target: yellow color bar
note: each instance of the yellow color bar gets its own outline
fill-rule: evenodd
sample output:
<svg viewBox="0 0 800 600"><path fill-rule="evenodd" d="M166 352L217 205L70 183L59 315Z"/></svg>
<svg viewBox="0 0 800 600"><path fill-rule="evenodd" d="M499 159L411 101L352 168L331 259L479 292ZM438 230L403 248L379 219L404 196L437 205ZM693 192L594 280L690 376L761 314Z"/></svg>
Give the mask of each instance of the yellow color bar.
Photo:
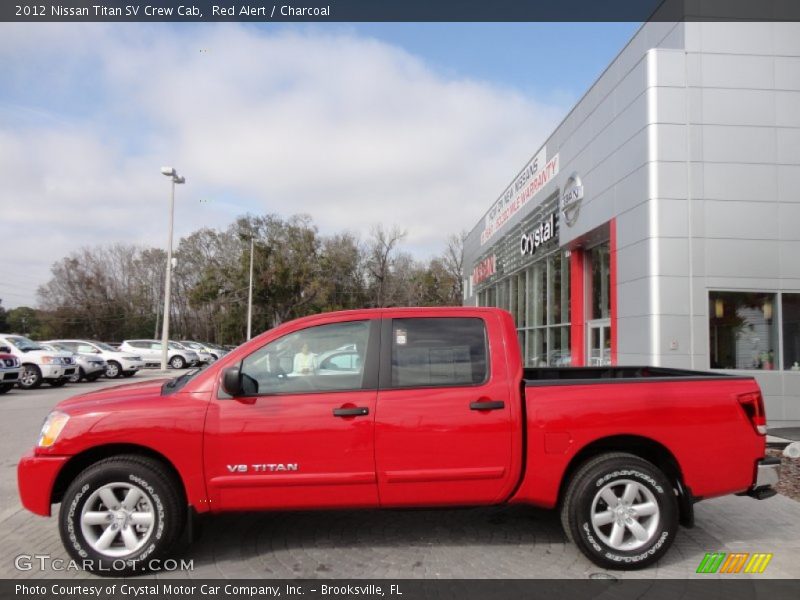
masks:
<svg viewBox="0 0 800 600"><path fill-rule="evenodd" d="M763 573L774 555L771 553L753 553L744 571L746 573Z"/></svg>

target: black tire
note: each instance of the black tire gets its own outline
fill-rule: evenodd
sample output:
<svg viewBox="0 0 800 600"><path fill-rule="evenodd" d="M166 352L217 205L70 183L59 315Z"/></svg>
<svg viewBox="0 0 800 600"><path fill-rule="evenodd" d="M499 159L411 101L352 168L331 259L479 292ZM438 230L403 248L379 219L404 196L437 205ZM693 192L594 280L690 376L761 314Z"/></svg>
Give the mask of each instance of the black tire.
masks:
<svg viewBox="0 0 800 600"><path fill-rule="evenodd" d="M82 380L86 378L86 375L82 367L78 367L77 371L70 376L68 378L69 383L78 383Z"/></svg>
<svg viewBox="0 0 800 600"><path fill-rule="evenodd" d="M115 577L147 572L152 560L164 559L181 535L185 523L186 509L178 483L163 464L150 458L133 455L121 455L102 460L82 471L69 486L62 499L59 517L59 528L62 541L69 555L95 574ZM136 488L141 494L141 500L125 515L126 491ZM99 525L88 524L84 519L84 507L86 512L101 516L104 511L113 516ZM118 504L116 512L108 510L100 492L111 489ZM147 531L139 530L148 526L134 523L134 515L150 515L152 523ZM108 549L98 550L102 536L108 529L112 529ZM129 552L123 533L136 536L133 550Z"/></svg>
<svg viewBox="0 0 800 600"><path fill-rule="evenodd" d="M121 365L116 361L111 360L107 362L105 376L112 379L121 377L122 371Z"/></svg>
<svg viewBox="0 0 800 600"><path fill-rule="evenodd" d="M93 374L86 376L86 380L90 382L94 382L98 380L100 377L104 375L104 372L100 371L102 372L91 373Z"/></svg>
<svg viewBox="0 0 800 600"><path fill-rule="evenodd" d="M186 362L184 358L179 355L175 355L170 359L169 364L172 368L177 369L182 369L186 367Z"/></svg>
<svg viewBox="0 0 800 600"><path fill-rule="evenodd" d="M4 384L0 384L0 395L4 394L11 390L14 386L16 384L12 383L2 383Z"/></svg>
<svg viewBox="0 0 800 600"><path fill-rule="evenodd" d="M38 366L31 364L22 364L23 369L20 375L18 382L19 387L23 389L34 389L40 387L43 381L41 371Z"/></svg>
<svg viewBox="0 0 800 600"><path fill-rule="evenodd" d="M127 372L123 372L122 374L124 378L129 378L133 377L136 373L135 371L125 371Z"/></svg>
<svg viewBox="0 0 800 600"><path fill-rule="evenodd" d="M625 453L607 453L590 460L580 467L568 483L561 509L561 519L566 535L592 562L606 569L628 570L641 569L661 559L673 542L678 529L679 509L672 483L655 465L634 455ZM625 500L630 489L631 500ZM612 506L614 496L618 502Z"/></svg>
<svg viewBox="0 0 800 600"><path fill-rule="evenodd" d="M59 379L51 379L46 382L52 387L61 387L65 385L68 381L68 378L64 377L63 377Z"/></svg>
<svg viewBox="0 0 800 600"><path fill-rule="evenodd" d="M218 360L218 358L219 358L217 354L212 353L211 356L214 361Z"/></svg>

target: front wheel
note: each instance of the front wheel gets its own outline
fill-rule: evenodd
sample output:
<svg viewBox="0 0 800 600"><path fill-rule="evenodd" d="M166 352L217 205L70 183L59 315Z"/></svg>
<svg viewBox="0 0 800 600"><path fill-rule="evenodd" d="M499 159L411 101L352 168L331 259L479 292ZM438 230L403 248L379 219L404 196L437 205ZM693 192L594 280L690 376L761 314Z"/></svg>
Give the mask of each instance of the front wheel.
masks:
<svg viewBox="0 0 800 600"><path fill-rule="evenodd" d="M120 377L122 371L121 369L121 365L115 361L108 361L105 372L105 376L112 379Z"/></svg>
<svg viewBox="0 0 800 600"><path fill-rule="evenodd" d="M69 383L77 383L86 377L85 373L82 367L78 367L78 368L68 379Z"/></svg>
<svg viewBox="0 0 800 600"><path fill-rule="evenodd" d="M133 377L136 373L136 371L126 371L122 373L122 374L124 378L128 378Z"/></svg>
<svg viewBox="0 0 800 600"><path fill-rule="evenodd" d="M154 560L164 558L181 534L185 518L185 509L177 483L162 464L152 459L133 455L123 455L102 460L82 471L68 488L61 503L59 526L62 541L70 556L95 574L113 576L123 576L147 571Z"/></svg>
<svg viewBox="0 0 800 600"><path fill-rule="evenodd" d="M22 389L34 389L40 387L43 381L41 371L36 365L30 364L25 364L19 379L18 384Z"/></svg>
<svg viewBox="0 0 800 600"><path fill-rule="evenodd" d="M49 385L52 387L61 387L65 385L68 381L68 379L66 378L62 378L58 379L54 379L48 380Z"/></svg>
<svg viewBox="0 0 800 600"><path fill-rule="evenodd" d="M561 512L562 523L567 536L593 563L608 569L632 570L646 567L662 558L674 540L678 527L678 506L673 487L668 478L653 464L634 455L623 453L607 453L590 460L577 471L567 487Z"/></svg>
<svg viewBox="0 0 800 600"><path fill-rule="evenodd" d="M15 384L11 383L2 383L4 384L0 384L0 395L4 394L11 390Z"/></svg>

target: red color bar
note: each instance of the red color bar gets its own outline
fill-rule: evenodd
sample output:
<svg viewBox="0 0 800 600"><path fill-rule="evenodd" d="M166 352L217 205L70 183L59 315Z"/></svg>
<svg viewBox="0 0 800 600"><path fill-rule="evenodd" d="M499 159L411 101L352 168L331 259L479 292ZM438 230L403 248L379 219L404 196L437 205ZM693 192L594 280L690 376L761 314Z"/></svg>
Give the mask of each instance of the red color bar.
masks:
<svg viewBox="0 0 800 600"><path fill-rule="evenodd" d="M611 347L611 365L618 365L617 355L618 347L617 314L617 239L616 220L614 217L610 222L610 298L610 325Z"/></svg>
<svg viewBox="0 0 800 600"><path fill-rule="evenodd" d="M585 326L584 303L585 294L584 285L585 280L584 271L585 257L582 249L573 249L570 254L570 314L571 330L570 334L571 356L571 366L585 366Z"/></svg>

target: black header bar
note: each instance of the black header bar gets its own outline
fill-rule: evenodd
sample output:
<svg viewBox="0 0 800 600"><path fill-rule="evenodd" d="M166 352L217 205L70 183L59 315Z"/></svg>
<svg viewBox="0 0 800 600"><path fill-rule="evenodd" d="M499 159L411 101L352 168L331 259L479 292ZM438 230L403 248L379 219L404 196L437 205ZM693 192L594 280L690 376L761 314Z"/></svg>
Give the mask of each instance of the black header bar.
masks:
<svg viewBox="0 0 800 600"><path fill-rule="evenodd" d="M206 22L227 21L250 22L541 22L698 21L705 20L800 21L800 1L796 0L249 0L185 0L154 0L137 4L135 0L3 0L0 4L0 22Z"/></svg>

